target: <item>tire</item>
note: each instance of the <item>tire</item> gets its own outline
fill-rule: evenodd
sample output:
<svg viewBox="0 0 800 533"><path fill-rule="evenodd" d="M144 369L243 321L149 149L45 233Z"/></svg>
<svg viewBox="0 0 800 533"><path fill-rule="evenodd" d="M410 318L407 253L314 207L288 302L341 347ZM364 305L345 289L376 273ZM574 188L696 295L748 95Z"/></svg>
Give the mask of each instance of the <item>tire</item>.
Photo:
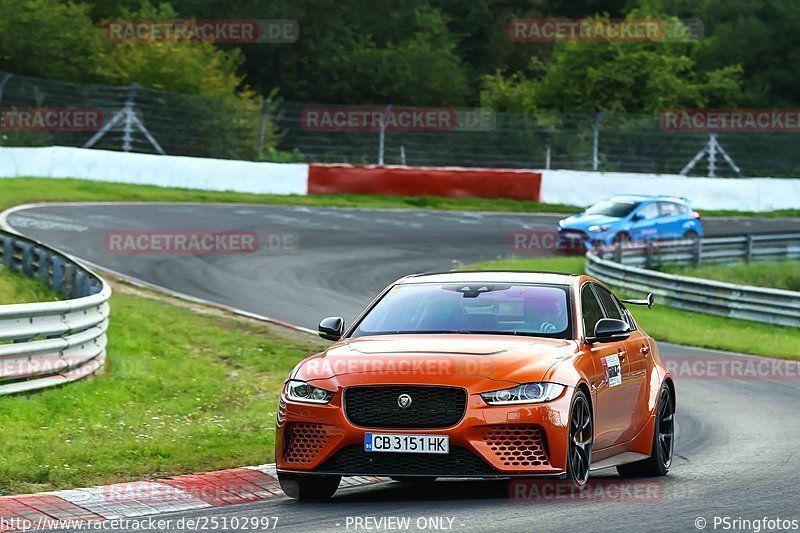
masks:
<svg viewBox="0 0 800 533"><path fill-rule="evenodd" d="M574 487L582 489L588 480L590 471L593 441L593 417L590 404L584 392L577 389L571 404L570 415L567 463L567 480Z"/></svg>
<svg viewBox="0 0 800 533"><path fill-rule="evenodd" d="M292 498L300 500L325 500L331 498L338 488L341 481L341 476L299 475L278 473L278 477L281 488L286 495Z"/></svg>
<svg viewBox="0 0 800 533"><path fill-rule="evenodd" d="M393 481L407 483L431 483L438 479L434 476L389 476Z"/></svg>
<svg viewBox="0 0 800 533"><path fill-rule="evenodd" d="M675 403L669 387L664 384L660 393L651 451L651 456L647 459L623 465L617 466L617 471L621 477L654 477L667 475L672 462L674 446L674 407Z"/></svg>
<svg viewBox="0 0 800 533"><path fill-rule="evenodd" d="M692 230L689 230L684 233L683 238L684 239L692 241L693 243L698 240L699 240L699 235L696 231Z"/></svg>
<svg viewBox="0 0 800 533"><path fill-rule="evenodd" d="M624 246L632 241L630 235L624 232L620 232L613 237L612 243L616 245L616 244L620 244Z"/></svg>

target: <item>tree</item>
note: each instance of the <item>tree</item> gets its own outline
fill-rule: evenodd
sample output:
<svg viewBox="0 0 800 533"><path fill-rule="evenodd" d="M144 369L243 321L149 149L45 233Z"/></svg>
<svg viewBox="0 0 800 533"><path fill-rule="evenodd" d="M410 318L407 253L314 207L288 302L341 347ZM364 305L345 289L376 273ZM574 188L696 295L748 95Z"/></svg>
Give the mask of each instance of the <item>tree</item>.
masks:
<svg viewBox="0 0 800 533"><path fill-rule="evenodd" d="M582 112L609 111L656 114L665 109L679 107L720 107L736 105L741 98L740 78L741 66L727 65L707 72L698 67L696 57L704 45L696 42L600 42L578 41L557 43L552 59L544 65L535 58L529 70L543 73L538 78L528 79L521 73L514 73L508 76L499 73L487 77L481 95L481 105L500 110L535 112L539 111Z"/></svg>
<svg viewBox="0 0 800 533"><path fill-rule="evenodd" d="M0 69L17 74L72 81L84 79L90 71L100 49L100 39L88 15L88 9L86 5L54 0L0 0Z"/></svg>

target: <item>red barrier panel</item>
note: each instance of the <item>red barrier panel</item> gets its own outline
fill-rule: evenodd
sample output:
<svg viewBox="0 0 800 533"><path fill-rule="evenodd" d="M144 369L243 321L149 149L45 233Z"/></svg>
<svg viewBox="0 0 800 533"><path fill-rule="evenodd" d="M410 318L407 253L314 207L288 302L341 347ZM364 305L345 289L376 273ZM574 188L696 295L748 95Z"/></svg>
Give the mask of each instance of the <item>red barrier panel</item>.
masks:
<svg viewBox="0 0 800 533"><path fill-rule="evenodd" d="M407 196L428 196L462 198L495 198L539 201L542 174L523 170L448 168L414 167L388 167L311 164L309 170L308 194L365 194Z"/></svg>

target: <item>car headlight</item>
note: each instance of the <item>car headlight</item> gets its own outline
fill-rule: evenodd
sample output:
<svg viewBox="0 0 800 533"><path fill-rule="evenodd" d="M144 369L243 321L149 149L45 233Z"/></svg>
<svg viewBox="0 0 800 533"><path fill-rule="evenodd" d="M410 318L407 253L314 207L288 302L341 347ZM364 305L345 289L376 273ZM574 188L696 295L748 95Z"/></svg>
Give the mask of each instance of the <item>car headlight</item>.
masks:
<svg viewBox="0 0 800 533"><path fill-rule="evenodd" d="M563 219L561 220L559 220L558 225L560 227L564 227L566 223L567 222Z"/></svg>
<svg viewBox="0 0 800 533"><path fill-rule="evenodd" d="M507 405L518 404L539 403L551 401L559 397L566 388L562 385L551 383L529 383L510 388L481 394L481 396L488 405Z"/></svg>
<svg viewBox="0 0 800 533"><path fill-rule="evenodd" d="M606 225L593 225L588 228L589 233L590 232L600 232L608 230L610 226Z"/></svg>
<svg viewBox="0 0 800 533"><path fill-rule="evenodd" d="M334 393L311 385L303 381L295 380L290 380L285 384L284 391L285 397L290 400L300 402L326 404L330 402Z"/></svg>

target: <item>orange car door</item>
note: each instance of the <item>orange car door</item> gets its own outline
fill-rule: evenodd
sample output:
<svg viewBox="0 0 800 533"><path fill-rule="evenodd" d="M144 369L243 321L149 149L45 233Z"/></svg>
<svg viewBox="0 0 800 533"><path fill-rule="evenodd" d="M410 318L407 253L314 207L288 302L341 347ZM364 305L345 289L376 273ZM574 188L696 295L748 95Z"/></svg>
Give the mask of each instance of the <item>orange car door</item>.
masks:
<svg viewBox="0 0 800 533"><path fill-rule="evenodd" d="M631 403L630 393L623 385L629 372L623 342L609 342L607 343L594 343L590 348L594 365L594 373L591 380L595 417L595 438L594 446L597 451L624 441L623 437L629 426ZM581 307L584 326L584 338L593 335L594 327L598 320L605 317L603 309L592 288L592 284L586 284L581 291Z"/></svg>
<svg viewBox="0 0 800 533"><path fill-rule="evenodd" d="M647 389L649 385L648 375L649 355L649 346L646 337L638 330L621 303L613 294L604 287L595 284L595 291L603 307L607 317L622 320L629 323L633 330L630 337L621 343L624 354L624 371L621 389L624 393L626 405L624 412L620 413L624 419L624 430L619 441L626 442L634 438L639 432L647 421Z"/></svg>

